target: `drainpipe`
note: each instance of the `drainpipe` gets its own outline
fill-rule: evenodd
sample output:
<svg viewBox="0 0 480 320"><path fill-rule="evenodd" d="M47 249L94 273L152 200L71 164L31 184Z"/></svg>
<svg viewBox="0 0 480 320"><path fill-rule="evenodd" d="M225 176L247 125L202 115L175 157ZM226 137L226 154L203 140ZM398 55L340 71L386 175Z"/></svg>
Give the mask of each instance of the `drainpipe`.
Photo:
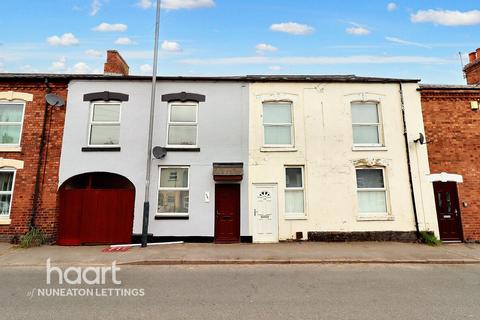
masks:
<svg viewBox="0 0 480 320"><path fill-rule="evenodd" d="M414 190L412 173L410 157L409 144L407 132L407 128L405 110L404 96L403 91L402 82L400 81L398 82L399 86L400 98L402 114L403 125L404 133L404 138L406 149L407 161L409 180L411 196L415 221L416 233L418 239L420 237L420 233L416 203Z"/></svg>
<svg viewBox="0 0 480 320"><path fill-rule="evenodd" d="M41 136L39 147L37 167L34 192L33 196L32 205L32 210L29 229L31 230L35 228L35 219L38 212L38 209L40 197L40 178L43 156L43 152L45 144L46 125L48 112L48 108L49 104L45 100L45 105L43 121ZM45 85L47 93L51 93L51 87L50 89L48 78L45 78Z"/></svg>

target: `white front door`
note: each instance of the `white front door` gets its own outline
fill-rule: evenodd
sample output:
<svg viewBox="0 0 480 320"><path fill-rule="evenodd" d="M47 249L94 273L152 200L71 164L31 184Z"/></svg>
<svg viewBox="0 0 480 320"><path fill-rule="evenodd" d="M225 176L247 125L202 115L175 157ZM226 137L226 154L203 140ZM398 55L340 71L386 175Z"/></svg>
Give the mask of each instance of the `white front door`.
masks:
<svg viewBox="0 0 480 320"><path fill-rule="evenodd" d="M276 185L268 184L254 184L253 191L253 222L253 242L257 242L265 243L278 242L278 228L277 205L277 189Z"/></svg>

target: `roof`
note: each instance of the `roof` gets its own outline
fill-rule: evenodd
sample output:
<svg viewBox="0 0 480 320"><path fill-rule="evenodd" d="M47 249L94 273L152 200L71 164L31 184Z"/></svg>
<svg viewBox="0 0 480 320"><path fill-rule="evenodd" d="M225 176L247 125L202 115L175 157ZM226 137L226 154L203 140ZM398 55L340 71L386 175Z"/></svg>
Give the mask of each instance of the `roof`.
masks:
<svg viewBox="0 0 480 320"><path fill-rule="evenodd" d="M416 83L421 80L415 79L381 78L377 77L361 77L353 75L247 75L245 76L158 76L156 81L233 81L256 82L339 82L362 83L396 83L400 82L407 83ZM29 81L42 80L46 78L50 80L70 81L71 80L114 80L123 81L127 80L132 81L150 81L152 76L139 76L135 75L121 76L98 74L69 74L15 73L0 73L0 81L11 80L20 80Z"/></svg>
<svg viewBox="0 0 480 320"><path fill-rule="evenodd" d="M460 85L440 84L419 84L420 88L417 90L480 90L480 85Z"/></svg>

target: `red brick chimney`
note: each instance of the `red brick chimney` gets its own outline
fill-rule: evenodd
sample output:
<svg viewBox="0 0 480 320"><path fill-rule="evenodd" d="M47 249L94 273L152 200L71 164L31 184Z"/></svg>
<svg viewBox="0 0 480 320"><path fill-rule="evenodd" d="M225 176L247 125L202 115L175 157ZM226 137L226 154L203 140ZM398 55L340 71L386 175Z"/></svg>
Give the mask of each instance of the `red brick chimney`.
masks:
<svg viewBox="0 0 480 320"><path fill-rule="evenodd" d="M114 50L108 50L107 53L107 60L105 64L104 65L104 74L106 75L127 76L129 73L129 67L118 51Z"/></svg>
<svg viewBox="0 0 480 320"><path fill-rule="evenodd" d="M472 85L476 84L480 84L480 48L477 48L476 51L469 53L469 63L465 66L463 70L465 73L467 81L467 84Z"/></svg>

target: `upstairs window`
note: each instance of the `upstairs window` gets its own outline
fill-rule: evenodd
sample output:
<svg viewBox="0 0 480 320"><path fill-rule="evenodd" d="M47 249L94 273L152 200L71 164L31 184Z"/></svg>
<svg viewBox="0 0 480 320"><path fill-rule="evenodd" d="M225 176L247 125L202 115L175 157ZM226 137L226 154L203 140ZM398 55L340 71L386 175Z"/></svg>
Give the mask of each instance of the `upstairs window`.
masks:
<svg viewBox="0 0 480 320"><path fill-rule="evenodd" d="M89 141L89 145L94 146L119 146L120 128L120 103L93 103L91 110Z"/></svg>
<svg viewBox="0 0 480 320"><path fill-rule="evenodd" d="M353 144L359 146L380 146L383 144L381 132L381 125L379 111L379 105L374 102L356 102L351 104L353 132Z"/></svg>
<svg viewBox="0 0 480 320"><path fill-rule="evenodd" d="M167 142L167 146L178 147L197 147L198 125L198 104L194 103L170 103L169 108Z"/></svg>
<svg viewBox="0 0 480 320"><path fill-rule="evenodd" d="M293 127L292 104L288 102L269 103L263 103L263 116L264 138L264 145L274 147L289 147L293 146Z"/></svg>
<svg viewBox="0 0 480 320"><path fill-rule="evenodd" d="M23 120L24 109L25 105L22 103L0 103L0 145L11 146L19 146L20 144L22 128Z"/></svg>
<svg viewBox="0 0 480 320"><path fill-rule="evenodd" d="M14 170L0 170L0 218L8 218L10 214L12 200L15 172Z"/></svg>
<svg viewBox="0 0 480 320"><path fill-rule="evenodd" d="M356 170L357 190L359 213L360 217L364 217L387 216L387 198L384 175L384 168L367 169L359 168Z"/></svg>

